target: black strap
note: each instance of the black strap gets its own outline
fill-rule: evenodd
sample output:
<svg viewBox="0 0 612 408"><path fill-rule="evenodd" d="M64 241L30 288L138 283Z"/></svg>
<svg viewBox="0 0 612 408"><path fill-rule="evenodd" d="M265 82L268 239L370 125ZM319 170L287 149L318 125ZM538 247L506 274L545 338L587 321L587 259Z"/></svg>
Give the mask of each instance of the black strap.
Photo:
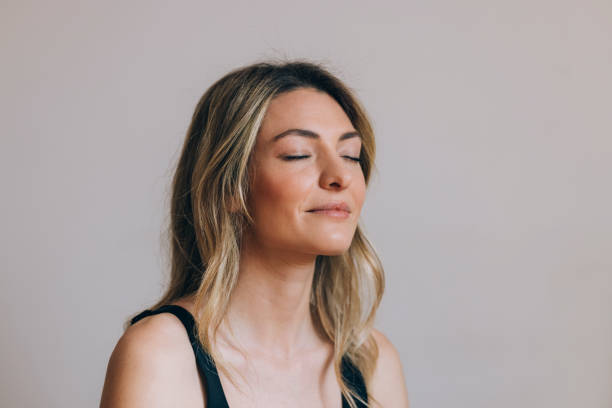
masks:
<svg viewBox="0 0 612 408"><path fill-rule="evenodd" d="M209 355L205 353L196 335L194 319L190 312L178 305L164 305L155 310L145 310L131 320L131 324L145 317L156 314L166 312L172 313L182 322L186 329L194 352L197 364L205 378L206 396L207 401L206 408L229 408L219 377L216 367Z"/></svg>
<svg viewBox="0 0 612 408"><path fill-rule="evenodd" d="M186 328L195 356L197 364L206 379L205 383L207 398L206 408L229 408L219 377L215 364L209 354L205 352L197 337L194 319L190 312L178 305L165 305L153 310L146 310L131 319L131 325L143 318L148 316L165 312L174 314L182 323ZM344 379L348 384L364 401L368 401L364 379L360 371L345 357L342 361L342 375ZM342 408L349 408L348 402L342 394ZM358 408L364 408L367 406L355 399Z"/></svg>
<svg viewBox="0 0 612 408"><path fill-rule="evenodd" d="M345 356L342 360L342 375L344 380L350 388L358 394L360 398L367 402L368 400L365 382L361 373L357 367ZM342 399L342 408L350 408L350 407L343 394ZM361 408L366 408L366 405L355 398L356 407Z"/></svg>

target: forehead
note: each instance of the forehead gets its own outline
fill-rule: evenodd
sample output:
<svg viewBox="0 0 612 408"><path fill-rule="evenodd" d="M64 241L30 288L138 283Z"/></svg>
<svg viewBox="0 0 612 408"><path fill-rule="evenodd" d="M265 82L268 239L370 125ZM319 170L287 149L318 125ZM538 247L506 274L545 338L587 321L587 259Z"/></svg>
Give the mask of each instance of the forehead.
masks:
<svg viewBox="0 0 612 408"><path fill-rule="evenodd" d="M301 88L277 96L271 100L261 125L258 136L258 140L263 142L271 140L274 136L290 128L305 128L323 135L337 136L347 131L354 130L350 120L340 105L328 94L318 90Z"/></svg>

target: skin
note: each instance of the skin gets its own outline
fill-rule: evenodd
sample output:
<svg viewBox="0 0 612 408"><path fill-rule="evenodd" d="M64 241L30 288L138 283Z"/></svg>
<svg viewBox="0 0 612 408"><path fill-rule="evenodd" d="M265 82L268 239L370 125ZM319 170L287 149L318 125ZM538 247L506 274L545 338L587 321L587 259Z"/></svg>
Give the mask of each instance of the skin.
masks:
<svg viewBox="0 0 612 408"><path fill-rule="evenodd" d="M316 256L339 254L347 250L354 234L365 197L366 185L359 163L349 158L358 158L361 145L359 136L340 140L340 136L355 129L341 107L327 93L302 88L278 96L271 101L257 137L251 163L254 175L248 200L255 221L254 228L246 231L241 250L240 273L226 317L214 342L220 353L241 375L236 375L237 387L221 373L221 382L230 407L341 407L341 398L332 363L333 345L317 335L309 310L309 298ZM184 327L172 314L159 314L144 319L128 328L116 346L110 359L100 407L203 407L206 397ZM399 353L383 333L373 330L380 352L373 379L366 387L382 407L409 407ZM344 201L350 209L349 217L342 219L308 211L330 201ZM276 135L293 128L307 129L318 134L318 139L291 134L274 141ZM194 313L192 298L187 297L175 302ZM296 160L287 160L287 156L309 156Z"/></svg>

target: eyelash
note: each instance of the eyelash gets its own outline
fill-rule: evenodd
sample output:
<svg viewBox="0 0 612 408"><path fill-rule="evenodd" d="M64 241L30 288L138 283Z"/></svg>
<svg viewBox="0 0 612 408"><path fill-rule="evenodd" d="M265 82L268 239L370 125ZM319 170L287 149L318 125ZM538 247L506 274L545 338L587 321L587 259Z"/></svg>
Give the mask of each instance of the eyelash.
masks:
<svg viewBox="0 0 612 408"><path fill-rule="evenodd" d="M299 160L301 159L311 157L308 155L301 155L297 156L284 156L283 159L287 161ZM352 161L357 163L361 162L361 159L357 157L347 156L342 156Z"/></svg>

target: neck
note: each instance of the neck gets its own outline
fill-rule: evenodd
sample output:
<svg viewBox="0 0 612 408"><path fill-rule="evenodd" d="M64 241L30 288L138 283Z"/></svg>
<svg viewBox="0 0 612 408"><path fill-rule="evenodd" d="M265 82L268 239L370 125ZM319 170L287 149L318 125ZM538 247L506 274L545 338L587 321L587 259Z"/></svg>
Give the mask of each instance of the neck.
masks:
<svg viewBox="0 0 612 408"><path fill-rule="evenodd" d="M316 255L291 254L265 248L259 245L245 242L242 248L238 281L233 291L224 323L233 335L230 337L223 333L222 337L228 337L242 349L251 354L265 355L288 359L321 343L314 326L310 312L310 296Z"/></svg>

